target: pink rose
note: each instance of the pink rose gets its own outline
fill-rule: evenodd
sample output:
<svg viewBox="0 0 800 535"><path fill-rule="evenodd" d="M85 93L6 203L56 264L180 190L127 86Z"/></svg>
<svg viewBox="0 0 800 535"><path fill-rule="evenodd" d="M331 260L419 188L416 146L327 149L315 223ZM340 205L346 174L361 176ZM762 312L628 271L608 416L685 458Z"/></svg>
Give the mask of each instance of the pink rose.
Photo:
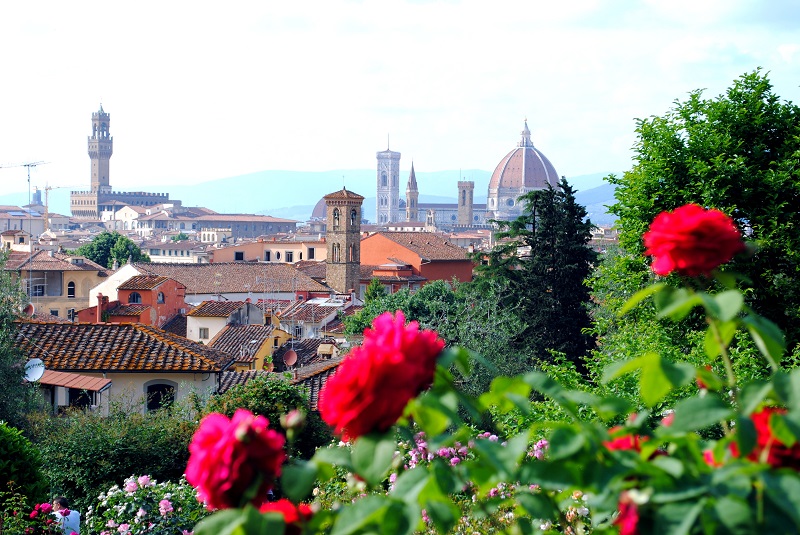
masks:
<svg viewBox="0 0 800 535"><path fill-rule="evenodd" d="M164 516L168 513L173 511L173 507L170 501L166 499L162 499L159 503L159 510L161 515Z"/></svg>
<svg viewBox="0 0 800 535"><path fill-rule="evenodd" d="M45 514L49 514L52 510L52 505L49 503L42 503L40 507L41 512Z"/></svg>
<svg viewBox="0 0 800 535"><path fill-rule="evenodd" d="M198 489L198 499L205 500L209 509L220 509L240 507L245 494L254 484L258 487L251 501L257 508L265 501L267 492L281 472L281 467L286 457L283 448L285 440L281 434L268 428L268 420L262 416L256 416L244 409L238 409L231 420L219 413L212 413L204 417L189 446L190 456L186 471L187 481Z"/></svg>
<svg viewBox="0 0 800 535"><path fill-rule="evenodd" d="M136 480L133 478L131 478L126 480L123 486L123 490L128 493L132 493L136 491L138 487Z"/></svg>
<svg viewBox="0 0 800 535"><path fill-rule="evenodd" d="M138 481L140 487L144 488L152 485L151 479L148 475L144 475L139 477L137 481Z"/></svg>

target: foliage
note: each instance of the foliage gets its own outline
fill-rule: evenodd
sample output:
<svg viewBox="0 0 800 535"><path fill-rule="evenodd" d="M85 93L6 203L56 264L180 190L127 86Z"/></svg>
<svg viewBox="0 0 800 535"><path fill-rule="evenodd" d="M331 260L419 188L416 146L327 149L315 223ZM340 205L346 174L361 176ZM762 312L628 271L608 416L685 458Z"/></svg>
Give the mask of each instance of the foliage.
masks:
<svg viewBox="0 0 800 535"><path fill-rule="evenodd" d="M27 298L17 281L13 280L11 273L4 269L7 256L6 252L0 250L0 384L4 386L0 390L0 422L5 421L18 428L24 428L25 424L24 415L35 406L36 398L35 390L23 381L25 359L23 354L15 347L14 342L15 333L17 329L14 323L23 307L27 302Z"/></svg>
<svg viewBox="0 0 800 535"><path fill-rule="evenodd" d="M46 502L32 505L29 498L12 487L12 491L0 493L0 516L0 533L32 535L63 535L63 530L52 514L52 505Z"/></svg>
<svg viewBox="0 0 800 535"><path fill-rule="evenodd" d="M115 231L113 232L104 231L98 234L91 242L81 245L74 253L83 256L107 268L112 268L115 261L120 265L125 264L130 259L131 262L149 262L150 258L131 240Z"/></svg>
<svg viewBox="0 0 800 535"><path fill-rule="evenodd" d="M387 295L386 289L377 277L372 279L367 287L365 292L364 299L365 304L367 304L374 300L379 299Z"/></svg>
<svg viewBox="0 0 800 535"><path fill-rule="evenodd" d="M790 348L800 341L800 287L794 283L800 273L800 213L796 208L800 189L800 108L792 103L779 101L766 74L756 71L742 76L724 93L713 99L705 98L701 90L692 92L686 101L678 101L663 115L640 120L637 124L636 165L620 177L608 177L616 187L616 203L609 208L618 218L621 245L628 260L616 264L606 275L621 292L632 293L642 287L646 264L642 257L642 233L658 213L691 202L704 206L714 206L729 215L758 247L751 259L734 261L730 267L744 275L747 302L757 311L774 321L786 332ZM646 324L638 332L645 334Z"/></svg>
<svg viewBox="0 0 800 535"><path fill-rule="evenodd" d="M235 386L224 393L210 398L205 408L206 413L216 412L232 417L237 409L243 408L268 419L270 428L285 434L280 424L281 416L297 408L307 413L305 426L298 435L292 452L304 458L310 458L318 447L328 443L332 438L328 428L316 412L311 412L307 393L302 389L291 384L287 379L271 375L255 377L244 384Z"/></svg>
<svg viewBox="0 0 800 535"><path fill-rule="evenodd" d="M39 501L46 499L47 485L42 473L42 458L39 451L23 435L21 431L0 421L0 492L17 492L30 500ZM0 493L0 504L6 499Z"/></svg>
<svg viewBox="0 0 800 535"><path fill-rule="evenodd" d="M136 473L146 466L152 476L162 480L177 480L182 476L188 459L188 445L196 428L196 416L192 411L178 404L155 412L142 413L141 404L127 407L120 403L110 407L108 415L72 411L61 417L40 415L33 419L34 440L47 462L43 471L54 493L66 496L80 510L85 510L98 494L118 482L122 474Z"/></svg>
<svg viewBox="0 0 800 535"><path fill-rule="evenodd" d="M195 524L210 513L198 499L196 490L182 478L176 483L167 481L159 483L148 475L128 477L121 486L115 485L99 495L94 505L89 507L85 516L85 530L92 534L108 533L173 535L190 532Z"/></svg>
<svg viewBox="0 0 800 535"><path fill-rule="evenodd" d="M499 232L495 235L498 243L488 255L488 261L475 270L483 277L508 279L518 317L525 325L517 349L529 349L541 360L548 359L548 350L564 353L568 359L582 366L582 358L593 344L592 337L585 332L591 322L587 305L589 298L589 288L584 284L596 259L594 251L587 246L594 226L588 219L586 209L576 202L573 188L562 178L558 188L532 191L519 198L524 204L524 214L512 221L498 221Z"/></svg>
<svg viewBox="0 0 800 535"><path fill-rule="evenodd" d="M171 237L171 241L176 242L181 241L185 241L189 240L189 236L185 233L181 231L178 234Z"/></svg>

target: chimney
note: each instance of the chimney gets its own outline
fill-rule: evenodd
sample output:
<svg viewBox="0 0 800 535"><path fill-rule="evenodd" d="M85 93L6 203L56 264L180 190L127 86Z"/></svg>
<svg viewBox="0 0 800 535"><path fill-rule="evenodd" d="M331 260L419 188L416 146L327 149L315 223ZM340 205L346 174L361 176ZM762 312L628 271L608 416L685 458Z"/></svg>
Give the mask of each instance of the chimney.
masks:
<svg viewBox="0 0 800 535"><path fill-rule="evenodd" d="M101 323L103 322L102 318L104 310L104 297L102 293L98 293L98 304L96 310L96 323Z"/></svg>

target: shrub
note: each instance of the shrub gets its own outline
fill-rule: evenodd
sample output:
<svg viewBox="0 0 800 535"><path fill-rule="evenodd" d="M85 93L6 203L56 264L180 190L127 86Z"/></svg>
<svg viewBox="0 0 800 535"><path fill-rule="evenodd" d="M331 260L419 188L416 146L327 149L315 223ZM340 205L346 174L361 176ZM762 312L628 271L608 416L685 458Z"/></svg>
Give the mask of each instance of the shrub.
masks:
<svg viewBox="0 0 800 535"><path fill-rule="evenodd" d="M14 490L30 500L43 501L47 495L47 486L41 470L42 464L40 452L22 435L21 431L0 421L0 492L10 492ZM4 501L6 495L0 494L0 507Z"/></svg>
<svg viewBox="0 0 800 535"><path fill-rule="evenodd" d="M143 414L134 409L115 407L107 417L95 413L71 412L64 417L43 416L34 423L35 440L48 462L44 468L44 473L50 483L52 492L65 495L80 510L85 510L99 493L112 486L125 474L136 473L146 468L151 475L161 480L177 480L182 476L188 459L188 445L197 426L194 414L175 405L170 409Z"/></svg>
<svg viewBox="0 0 800 535"><path fill-rule="evenodd" d="M133 535L144 533L156 535L174 535L191 531L195 523L209 514L202 502L198 501L196 490L182 478L178 483L168 482L159 483L147 475L137 477L132 475L123 482L122 487L114 485L106 492L100 494L95 505L88 508L85 518L85 527L87 532L95 534L99 533Z"/></svg>

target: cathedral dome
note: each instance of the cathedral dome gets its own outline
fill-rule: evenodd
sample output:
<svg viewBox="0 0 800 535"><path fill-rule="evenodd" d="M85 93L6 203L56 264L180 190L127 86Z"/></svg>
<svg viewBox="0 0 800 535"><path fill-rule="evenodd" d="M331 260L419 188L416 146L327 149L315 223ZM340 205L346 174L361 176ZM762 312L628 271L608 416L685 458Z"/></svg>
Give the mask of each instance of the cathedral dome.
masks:
<svg viewBox="0 0 800 535"><path fill-rule="evenodd" d="M324 196L315 206L313 210L311 215L311 219L317 219L324 220L326 217L326 204Z"/></svg>
<svg viewBox="0 0 800 535"><path fill-rule="evenodd" d="M507 154L496 167L489 183L489 190L510 189L519 190L546 189L548 184L557 187L559 180L556 170L547 157L534 147L530 135L526 120L522 133L522 138L517 147Z"/></svg>

